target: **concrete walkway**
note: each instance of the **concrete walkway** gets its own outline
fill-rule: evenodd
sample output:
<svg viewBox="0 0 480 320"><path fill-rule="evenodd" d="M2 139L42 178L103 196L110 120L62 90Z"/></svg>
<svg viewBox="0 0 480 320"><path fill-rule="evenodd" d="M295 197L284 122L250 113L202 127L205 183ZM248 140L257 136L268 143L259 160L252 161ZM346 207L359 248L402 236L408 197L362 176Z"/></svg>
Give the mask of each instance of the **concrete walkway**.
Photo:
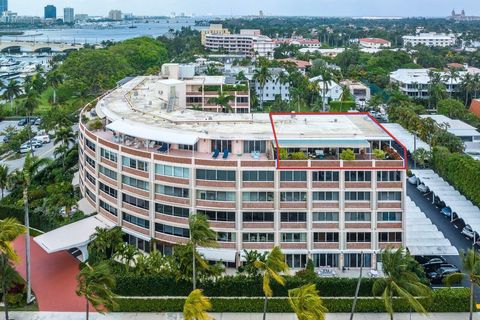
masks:
<svg viewBox="0 0 480 320"><path fill-rule="evenodd" d="M91 320L104 320L108 319L115 320L183 320L182 314L172 313L113 313L105 316L93 313L89 315ZM63 313L41 312L11 312L11 320L85 320L85 313ZM410 319L410 314L406 313L399 313L394 315L394 320L468 320L468 313L437 313L424 316L416 314L412 314ZM240 313L228 313L218 314L212 313L211 316L217 320L262 320L262 314ZM354 320L390 320L388 314L367 313L355 314ZM292 314L268 314L266 320L296 320L296 317ZM340 313L327 315L327 320L348 320L351 314ZM474 314L473 319L480 320L480 314Z"/></svg>

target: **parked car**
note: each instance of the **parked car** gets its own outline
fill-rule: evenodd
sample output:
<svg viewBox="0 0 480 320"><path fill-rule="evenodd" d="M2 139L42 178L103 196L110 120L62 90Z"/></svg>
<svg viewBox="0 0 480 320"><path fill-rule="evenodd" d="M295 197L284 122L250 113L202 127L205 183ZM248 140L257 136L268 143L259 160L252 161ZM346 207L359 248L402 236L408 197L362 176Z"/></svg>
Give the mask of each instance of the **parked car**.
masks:
<svg viewBox="0 0 480 320"><path fill-rule="evenodd" d="M478 234L474 231L473 230L470 225L467 224L462 230L461 233L463 235L467 238L473 240L479 240Z"/></svg>
<svg viewBox="0 0 480 320"><path fill-rule="evenodd" d="M422 183L423 184L419 184L417 187L417 191L418 190L423 193L428 193L430 191L429 188Z"/></svg>
<svg viewBox="0 0 480 320"><path fill-rule="evenodd" d="M418 181L418 178L414 175L412 175L412 176L408 178L408 182L413 185L416 185Z"/></svg>
<svg viewBox="0 0 480 320"><path fill-rule="evenodd" d="M441 209L440 212L445 216L449 218L451 218L452 214L452 210L448 207L445 207Z"/></svg>
<svg viewBox="0 0 480 320"><path fill-rule="evenodd" d="M36 149L41 147L43 145L41 142L34 140L30 141L32 142L27 142L21 145L20 150L19 150L21 154L27 153L32 150L32 148Z"/></svg>
<svg viewBox="0 0 480 320"><path fill-rule="evenodd" d="M445 207L446 206L445 202L441 200L438 196L435 196L433 200L434 204L436 207L441 209Z"/></svg>
<svg viewBox="0 0 480 320"><path fill-rule="evenodd" d="M6 143L12 138L15 133L11 132L7 134L3 137L3 142Z"/></svg>
<svg viewBox="0 0 480 320"><path fill-rule="evenodd" d="M414 257L417 262L423 265L424 264L431 262L433 259L433 261L440 260L444 262L446 262L446 259L441 256L436 255L432 255L430 256L416 256Z"/></svg>
<svg viewBox="0 0 480 320"><path fill-rule="evenodd" d="M433 272L428 273L427 276L433 284L434 283L441 283L446 276L453 273L459 273L460 271L456 266L452 265L445 265Z"/></svg>
<svg viewBox="0 0 480 320"><path fill-rule="evenodd" d="M24 126L28 124L28 120L25 118L21 119L17 124L19 126Z"/></svg>
<svg viewBox="0 0 480 320"><path fill-rule="evenodd" d="M34 125L38 126L41 125L42 121L42 119L41 118L37 118L34 123Z"/></svg>
<svg viewBox="0 0 480 320"><path fill-rule="evenodd" d="M33 139L34 140L39 141L44 144L49 143L50 141L50 136L47 134L38 134L40 135L36 135Z"/></svg>
<svg viewBox="0 0 480 320"><path fill-rule="evenodd" d="M422 265L423 268L426 274L433 272L442 267L449 266L451 265L445 262L447 261L433 261Z"/></svg>
<svg viewBox="0 0 480 320"><path fill-rule="evenodd" d="M34 125L38 118L34 117L30 117L28 121L30 125Z"/></svg>

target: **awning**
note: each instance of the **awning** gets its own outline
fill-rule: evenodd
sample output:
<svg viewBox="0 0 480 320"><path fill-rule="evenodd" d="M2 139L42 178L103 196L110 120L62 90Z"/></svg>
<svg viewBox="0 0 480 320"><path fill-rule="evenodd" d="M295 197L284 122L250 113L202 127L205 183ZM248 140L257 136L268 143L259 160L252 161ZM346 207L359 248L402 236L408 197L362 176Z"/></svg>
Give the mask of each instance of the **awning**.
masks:
<svg viewBox="0 0 480 320"><path fill-rule="evenodd" d="M367 140L361 139L350 139L346 140L332 139L279 139L278 143L280 147L285 148L292 147L290 148L303 147L307 147L316 148L314 147L323 148L369 148L370 144Z"/></svg>
<svg viewBox="0 0 480 320"><path fill-rule="evenodd" d="M143 139L156 141L160 141L173 144L177 144L194 145L199 139L199 137L192 133L190 134L182 134L177 131L161 128L154 128L147 125L139 126L140 125L135 125L125 120L118 120L106 125L107 129L127 135Z"/></svg>
<svg viewBox="0 0 480 320"><path fill-rule="evenodd" d="M96 211L95 207L93 207L87 198L82 198L82 199L78 201L78 209L84 213L86 215L90 215L96 212Z"/></svg>
<svg viewBox="0 0 480 320"><path fill-rule="evenodd" d="M91 240L91 236L94 234L97 227L101 228L112 229L115 225L114 223L99 215L95 215L67 225L41 235L34 238L34 241L38 244L48 253L52 253L79 247L86 246Z"/></svg>
<svg viewBox="0 0 480 320"><path fill-rule="evenodd" d="M234 263L236 260L236 250L230 249L205 248L197 248L198 252L204 256L206 260L213 261L217 261L230 262Z"/></svg>
<svg viewBox="0 0 480 320"><path fill-rule="evenodd" d="M78 187L80 182L79 175L79 171L76 171L74 174L74 176L72 180L72 186L74 187Z"/></svg>

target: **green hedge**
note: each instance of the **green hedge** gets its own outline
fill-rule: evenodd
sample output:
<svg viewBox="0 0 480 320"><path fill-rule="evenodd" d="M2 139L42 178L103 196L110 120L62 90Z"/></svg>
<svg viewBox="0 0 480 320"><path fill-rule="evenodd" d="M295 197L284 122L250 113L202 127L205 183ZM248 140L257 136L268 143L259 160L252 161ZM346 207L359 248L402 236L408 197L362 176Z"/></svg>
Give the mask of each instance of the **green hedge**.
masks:
<svg viewBox="0 0 480 320"><path fill-rule="evenodd" d="M347 101L343 102L339 101L330 101L329 104L331 113L332 112L346 112L350 110L351 109L356 109L356 105L355 101Z"/></svg>
<svg viewBox="0 0 480 320"><path fill-rule="evenodd" d="M187 296L191 290L191 283L187 281L180 281L176 282L175 278L158 276L121 276L117 278L116 293L123 296ZM262 285L262 279L242 276L227 276L221 278L216 281L204 281L199 283L198 287L204 290L206 296L239 297L248 297L263 296ZM315 282L322 296L353 296L357 283L357 279L351 278L316 278ZM286 276L286 287L276 284L272 284L272 288L275 296L282 297L288 296L288 290L299 287L312 281L303 280L296 277ZM361 296L370 296L372 291L373 279L363 279L359 294Z"/></svg>
<svg viewBox="0 0 480 320"><path fill-rule="evenodd" d="M433 298L422 302L429 312L468 312L469 290L466 288L458 289L441 289L434 291ZM118 301L118 306L115 311L120 312L181 312L183 308L184 300L180 298L164 299L132 299L120 298ZM212 312L262 312L263 308L263 298L232 299L212 298L211 300L213 307ZM324 298L324 303L330 313L350 312L351 310L353 299L346 299ZM369 299L358 299L356 309L357 312L385 312L383 301L377 298ZM285 313L292 312L286 299L270 299L268 305L268 311L272 313ZM410 309L404 300L399 299L394 302L394 307L396 312L408 312Z"/></svg>

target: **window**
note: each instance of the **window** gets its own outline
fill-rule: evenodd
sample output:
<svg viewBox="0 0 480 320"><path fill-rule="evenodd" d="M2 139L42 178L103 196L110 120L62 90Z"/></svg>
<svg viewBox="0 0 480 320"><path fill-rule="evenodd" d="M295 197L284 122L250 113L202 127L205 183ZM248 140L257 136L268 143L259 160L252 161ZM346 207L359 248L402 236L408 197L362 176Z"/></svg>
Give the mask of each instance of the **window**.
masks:
<svg viewBox="0 0 480 320"><path fill-rule="evenodd" d="M85 160L89 165L95 169L96 165L95 161L87 155L85 155Z"/></svg>
<svg viewBox="0 0 480 320"><path fill-rule="evenodd" d="M378 192L378 201L401 201L402 199L401 192L397 192L393 191L394 192Z"/></svg>
<svg viewBox="0 0 480 320"><path fill-rule="evenodd" d="M189 196L189 189L179 187L167 186L168 185L155 184L155 191L157 194L161 194L169 196L179 197L184 198L188 198Z"/></svg>
<svg viewBox="0 0 480 320"><path fill-rule="evenodd" d="M371 220L371 213L369 212L345 212L345 219L346 221L355 222L360 221L358 222L366 221L370 222Z"/></svg>
<svg viewBox="0 0 480 320"><path fill-rule="evenodd" d="M272 202L274 199L274 193L272 192L243 192L242 195L242 201L247 202Z"/></svg>
<svg viewBox="0 0 480 320"><path fill-rule="evenodd" d="M283 181L306 181L307 179L306 175L306 171L281 171L280 174L280 180Z"/></svg>
<svg viewBox="0 0 480 320"><path fill-rule="evenodd" d="M294 268L298 269L305 268L307 261L307 255L305 254L286 254L285 257L285 261L288 265L290 268Z"/></svg>
<svg viewBox="0 0 480 320"><path fill-rule="evenodd" d="M244 153L250 153L254 151L260 152L261 153L265 153L266 151L266 141L244 141Z"/></svg>
<svg viewBox="0 0 480 320"><path fill-rule="evenodd" d="M189 177L189 170L190 169L181 167L164 165L160 164L156 164L155 167L155 173L159 175L175 177L188 179Z"/></svg>
<svg viewBox="0 0 480 320"><path fill-rule="evenodd" d="M345 201L369 201L370 199L370 192L345 192Z"/></svg>
<svg viewBox="0 0 480 320"><path fill-rule="evenodd" d="M307 197L306 192L281 192L280 195L280 201L283 202L301 202L306 201Z"/></svg>
<svg viewBox="0 0 480 320"><path fill-rule="evenodd" d="M402 242L402 233L400 232L380 232L379 235L379 242Z"/></svg>
<svg viewBox="0 0 480 320"><path fill-rule="evenodd" d="M272 212L243 212L243 222L273 222L274 220L274 213Z"/></svg>
<svg viewBox="0 0 480 320"><path fill-rule="evenodd" d="M86 177L93 185L96 185L96 179L87 171L85 171Z"/></svg>
<svg viewBox="0 0 480 320"><path fill-rule="evenodd" d="M363 242L361 243L371 242L371 233L367 232L347 232L347 242Z"/></svg>
<svg viewBox="0 0 480 320"><path fill-rule="evenodd" d="M235 175L235 171L217 170L196 169L196 178L202 180L223 181L234 181L236 180Z"/></svg>
<svg viewBox="0 0 480 320"><path fill-rule="evenodd" d="M117 191L116 189L109 186L100 182L99 185L99 189L106 193L107 194L115 198L117 198Z"/></svg>
<svg viewBox="0 0 480 320"><path fill-rule="evenodd" d="M88 139L85 138L85 145L90 149L95 152L96 148L96 147L95 143L94 143Z"/></svg>
<svg viewBox="0 0 480 320"><path fill-rule="evenodd" d="M387 222L398 221L402 221L402 212L377 212L377 220L380 221Z"/></svg>
<svg viewBox="0 0 480 320"><path fill-rule="evenodd" d="M398 171L378 171L377 174L377 181L401 181L401 173Z"/></svg>
<svg viewBox="0 0 480 320"><path fill-rule="evenodd" d="M211 140L211 150L213 153L216 149L220 151L221 152L225 152L223 151L228 150L230 153L232 150L232 141L230 140Z"/></svg>
<svg viewBox="0 0 480 320"><path fill-rule="evenodd" d="M117 216L117 209L109 204L105 202L102 200L99 201L99 206L111 214Z"/></svg>
<svg viewBox="0 0 480 320"><path fill-rule="evenodd" d="M243 171L243 181L274 181L274 172L272 171Z"/></svg>
<svg viewBox="0 0 480 320"><path fill-rule="evenodd" d="M176 227L163 224L159 223L155 223L155 231L160 233L172 235L180 237L189 238L189 230L186 228Z"/></svg>
<svg viewBox="0 0 480 320"><path fill-rule="evenodd" d="M117 180L117 174L116 172L105 167L101 165L99 165L99 172L108 177L114 180Z"/></svg>
<svg viewBox="0 0 480 320"><path fill-rule="evenodd" d="M306 242L306 233L281 233L281 242Z"/></svg>
<svg viewBox="0 0 480 320"><path fill-rule="evenodd" d="M86 193L94 202L96 201L96 197L94 193L90 191L86 186L85 188Z"/></svg>
<svg viewBox="0 0 480 320"><path fill-rule="evenodd" d="M313 192L313 201L338 201L339 199L339 192L332 192L322 191L320 192Z"/></svg>
<svg viewBox="0 0 480 320"><path fill-rule="evenodd" d="M325 182L334 182L339 181L339 172L335 171L314 171L312 176L312 180L314 181Z"/></svg>
<svg viewBox="0 0 480 320"><path fill-rule="evenodd" d="M235 220L235 212L215 211L214 211L197 210L197 213L205 215L208 219L208 220L215 221L219 221L234 222Z"/></svg>
<svg viewBox="0 0 480 320"><path fill-rule="evenodd" d="M117 161L117 153L107 150L103 148L101 148L101 157L102 157L116 163Z"/></svg>
<svg viewBox="0 0 480 320"><path fill-rule="evenodd" d="M345 174L345 181L363 182L367 181L371 181L371 172L369 171L346 171Z"/></svg>
<svg viewBox="0 0 480 320"><path fill-rule="evenodd" d="M217 201L235 201L235 192L214 191L208 190L197 190L197 198L202 200Z"/></svg>
<svg viewBox="0 0 480 320"><path fill-rule="evenodd" d="M126 194L122 194L122 201L131 205L148 210L149 208L149 201L147 200L140 199Z"/></svg>
<svg viewBox="0 0 480 320"><path fill-rule="evenodd" d="M362 259L361 255L363 254L359 253L347 253L345 254L344 255L344 266L350 268L360 268ZM371 267L371 254L368 254L364 253L363 256L363 267L367 268Z"/></svg>
<svg viewBox="0 0 480 320"><path fill-rule="evenodd" d="M312 220L315 222L338 222L339 220L339 213L337 212L313 212L312 215Z"/></svg>
<svg viewBox="0 0 480 320"><path fill-rule="evenodd" d="M274 233L243 233L242 238L243 242L274 242Z"/></svg>
<svg viewBox="0 0 480 320"><path fill-rule="evenodd" d="M129 167L135 169L142 171L148 171L148 163L144 161L138 160L131 158L123 156L122 158L122 162L123 166Z"/></svg>
<svg viewBox="0 0 480 320"><path fill-rule="evenodd" d="M323 242L338 243L339 241L339 233L337 232L314 232L313 235L313 241L316 242Z"/></svg>
<svg viewBox="0 0 480 320"><path fill-rule="evenodd" d="M123 220L127 222L131 223L137 226L148 229L149 227L149 221L145 219L134 216L123 212Z"/></svg>
<svg viewBox="0 0 480 320"><path fill-rule="evenodd" d="M149 183L146 181L141 180L133 178L128 176L122 175L122 183L123 183L130 186L144 190L149 190Z"/></svg>
<svg viewBox="0 0 480 320"><path fill-rule="evenodd" d="M339 254L327 253L319 253L317 254L313 254L313 258L314 266L318 268L321 267L339 267L338 260L339 262Z"/></svg>
<svg viewBox="0 0 480 320"><path fill-rule="evenodd" d="M174 216L186 218L188 218L190 210L187 208L178 207L157 203L155 203L155 211L158 213Z"/></svg>
<svg viewBox="0 0 480 320"><path fill-rule="evenodd" d="M222 242L235 242L236 240L236 234L232 232L217 232L217 241Z"/></svg>
<svg viewBox="0 0 480 320"><path fill-rule="evenodd" d="M306 212L282 212L281 215L281 222L306 222Z"/></svg>

